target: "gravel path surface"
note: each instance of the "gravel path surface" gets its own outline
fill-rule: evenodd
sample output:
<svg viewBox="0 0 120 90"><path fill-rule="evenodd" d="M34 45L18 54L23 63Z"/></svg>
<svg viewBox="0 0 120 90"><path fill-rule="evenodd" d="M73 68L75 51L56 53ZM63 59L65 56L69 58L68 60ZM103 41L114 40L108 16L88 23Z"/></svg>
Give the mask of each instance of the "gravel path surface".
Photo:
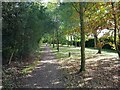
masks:
<svg viewBox="0 0 120 90"><path fill-rule="evenodd" d="M43 54L41 56L41 61L40 65L38 65L34 71L30 74L25 77L24 80L24 86L22 87L27 88L63 88L64 86L63 79L62 81L63 77L60 67L61 67L58 63L54 55L51 51L49 47L47 46L45 46Z"/></svg>

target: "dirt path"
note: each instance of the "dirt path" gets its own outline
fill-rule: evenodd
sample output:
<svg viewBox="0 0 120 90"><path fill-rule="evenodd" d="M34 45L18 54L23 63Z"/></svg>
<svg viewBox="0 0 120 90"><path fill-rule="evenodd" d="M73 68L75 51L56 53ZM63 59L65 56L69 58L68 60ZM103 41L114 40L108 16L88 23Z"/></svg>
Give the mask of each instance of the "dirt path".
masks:
<svg viewBox="0 0 120 90"><path fill-rule="evenodd" d="M44 49L44 51L41 58L41 64L37 66L35 70L30 74L25 77L24 80L24 86L22 87L29 88L63 88L64 86L63 80L61 79L63 79L61 70L60 69L61 66L58 64L56 59L54 55L51 51L49 47L47 45Z"/></svg>

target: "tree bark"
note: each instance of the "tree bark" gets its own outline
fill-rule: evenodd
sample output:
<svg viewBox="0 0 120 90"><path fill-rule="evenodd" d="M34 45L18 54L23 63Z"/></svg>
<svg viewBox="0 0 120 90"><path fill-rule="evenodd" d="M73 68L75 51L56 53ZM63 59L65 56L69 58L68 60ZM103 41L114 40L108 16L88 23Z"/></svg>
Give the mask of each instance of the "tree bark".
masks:
<svg viewBox="0 0 120 90"><path fill-rule="evenodd" d="M57 31L57 49L59 53L59 41L58 30Z"/></svg>
<svg viewBox="0 0 120 90"><path fill-rule="evenodd" d="M114 40L115 48L118 54L119 58L120 58L119 43L118 44L117 46L117 22L115 13L114 6L114 2L112 2L111 5L112 5L113 15L114 18L113 19L115 25L114 26ZM118 36L119 38L119 33ZM118 31L119 31L119 30L118 29Z"/></svg>
<svg viewBox="0 0 120 90"><path fill-rule="evenodd" d="M77 46L77 44L75 34L74 36L74 44L76 48Z"/></svg>
<svg viewBox="0 0 120 90"><path fill-rule="evenodd" d="M55 30L53 33L53 49L55 47L54 42L55 44Z"/></svg>
<svg viewBox="0 0 120 90"><path fill-rule="evenodd" d="M118 55L120 59L120 28L118 31L118 39L119 39L117 47L118 49Z"/></svg>
<svg viewBox="0 0 120 90"><path fill-rule="evenodd" d="M70 35L71 41L71 47L73 45L72 36L73 35Z"/></svg>
<svg viewBox="0 0 120 90"><path fill-rule="evenodd" d="M96 54L101 54L101 48L98 48L98 53Z"/></svg>
<svg viewBox="0 0 120 90"><path fill-rule="evenodd" d="M68 37L68 41L67 42L69 48L69 35Z"/></svg>
<svg viewBox="0 0 120 90"><path fill-rule="evenodd" d="M97 32L95 32L94 35L94 48L98 47L97 46L97 40L98 40L97 36Z"/></svg>
<svg viewBox="0 0 120 90"><path fill-rule="evenodd" d="M80 23L81 37L81 65L80 72L85 71L85 37L84 26L84 22L83 15L84 17L83 6L83 2L81 2L79 3L80 9L80 13L79 11L80 15Z"/></svg>
<svg viewBox="0 0 120 90"><path fill-rule="evenodd" d="M11 64L11 63L15 50L14 50L11 55L9 61L8 65L9 64Z"/></svg>

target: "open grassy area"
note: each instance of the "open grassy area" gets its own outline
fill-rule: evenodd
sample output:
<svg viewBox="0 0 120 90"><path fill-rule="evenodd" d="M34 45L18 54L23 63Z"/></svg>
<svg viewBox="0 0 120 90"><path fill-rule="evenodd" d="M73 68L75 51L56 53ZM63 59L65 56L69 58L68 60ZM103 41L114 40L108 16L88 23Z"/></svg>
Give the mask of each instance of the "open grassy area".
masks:
<svg viewBox="0 0 120 90"><path fill-rule="evenodd" d="M86 70L85 72L78 75L75 74L78 70L79 72L81 59L80 56L80 47L76 47L72 46L69 47L65 46L61 46L59 52L57 52L56 48L52 48L52 45L51 48L56 56L58 60L58 61L62 66L62 68L65 73L65 77L66 87L71 88L79 87L86 88L117 88L119 87L118 82L119 84L119 78L118 74L119 68L119 62L120 64L117 53L113 52L115 51L106 50L102 50L102 54L95 54L99 51L97 49L87 48L85 50L86 58L86 62L85 66ZM69 57L68 53L71 52L71 56Z"/></svg>
<svg viewBox="0 0 120 90"><path fill-rule="evenodd" d="M64 45L65 46L60 46L60 50L58 53L55 46L55 48L52 48L52 45L51 48L56 55L57 57L57 58L61 59L59 58L64 58L69 57L69 51L71 54L71 58L80 58L81 54L80 56L80 47L76 47L72 46L69 47ZM117 57L118 56L116 52L115 54L115 51L109 50L102 50L102 54L95 54L99 51L97 49L91 48L86 48L85 51L86 59L89 58L91 58L97 56L108 56Z"/></svg>

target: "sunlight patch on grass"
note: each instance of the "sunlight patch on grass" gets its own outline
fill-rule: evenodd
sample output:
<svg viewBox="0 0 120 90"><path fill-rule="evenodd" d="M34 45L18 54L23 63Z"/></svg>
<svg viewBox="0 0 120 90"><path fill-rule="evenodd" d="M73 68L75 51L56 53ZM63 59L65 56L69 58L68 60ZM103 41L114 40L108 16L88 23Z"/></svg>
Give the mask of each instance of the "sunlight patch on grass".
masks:
<svg viewBox="0 0 120 90"><path fill-rule="evenodd" d="M116 60L118 56L116 52L115 54L115 52L111 50L112 51L108 50L109 51L105 50L102 50L102 54L97 54L98 50L93 48L86 48L85 51L86 59L86 63L85 65L86 69L85 74L81 74L79 76L75 76L74 73L76 73L80 68L81 60L80 47L74 48L76 47L68 47L64 46L60 47L60 52L55 52L56 57L58 55L57 59L59 60L58 62L62 65L61 69L63 69L63 71L69 75L71 75L66 78L66 82L68 80L69 82L67 83L67 87L75 87L73 86L78 87L89 87L89 85L94 84L90 82L94 82L96 80L94 87L100 87L101 83L99 83L99 79L104 82L104 80L105 79L108 81L105 76L107 72L108 74L109 72L110 76L107 78L112 77L113 80L114 78L114 82L118 82L117 79L119 79L119 76L116 75L116 76L111 75L114 70L115 71L120 65L118 63L118 59L116 62ZM66 54L70 52L71 52L71 56L69 58L69 54ZM75 82L75 84L77 80L77 85L72 84ZM54 48L55 51L57 49L55 48ZM104 86L107 87L111 87L109 86ZM82 76L83 75L83 78L81 78ZM54 49L52 48L51 46L51 49ZM80 79L80 83L79 81ZM107 85L106 83L105 85ZM104 87L103 85L102 87ZM104 76L105 78L104 77L103 79Z"/></svg>
<svg viewBox="0 0 120 90"><path fill-rule="evenodd" d="M67 61L72 62L76 62L80 61L81 56L80 49L82 48L78 47L69 46L71 47L63 46L62 47L61 45L60 50L61 51L57 52L56 47L54 48L53 49L51 45L52 52L53 51L56 56L56 57L60 62L62 60L63 62L65 60L66 61L68 57L70 59ZM117 53L116 53L113 51L102 50L102 54L97 54L98 50L93 48L85 48L85 53L86 61L88 62L93 61L97 61L101 59L109 58L113 57L117 57ZM69 51L70 53L70 58L69 55Z"/></svg>
<svg viewBox="0 0 120 90"><path fill-rule="evenodd" d="M40 62L38 58L38 60L36 59L33 63L25 68L21 71L23 75L24 74L25 75L31 73Z"/></svg>

